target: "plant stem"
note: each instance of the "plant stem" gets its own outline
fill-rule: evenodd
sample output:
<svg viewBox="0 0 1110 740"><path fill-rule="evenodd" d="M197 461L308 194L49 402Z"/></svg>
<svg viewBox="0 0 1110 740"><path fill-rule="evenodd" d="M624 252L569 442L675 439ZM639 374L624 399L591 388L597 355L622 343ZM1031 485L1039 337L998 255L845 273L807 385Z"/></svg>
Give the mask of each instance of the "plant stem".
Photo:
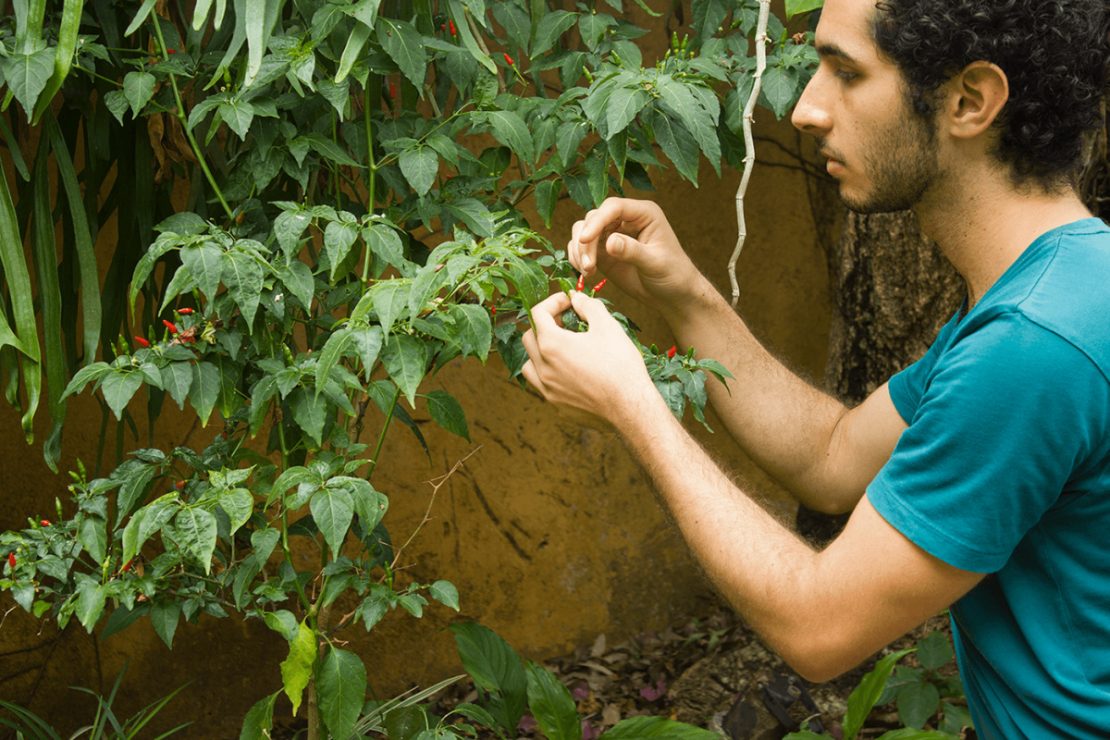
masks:
<svg viewBox="0 0 1110 740"><path fill-rule="evenodd" d="M367 209L370 214L374 214L376 195L375 188L377 167L374 155L374 138L371 111L371 87L369 79L364 89L364 123L366 139L368 163L367 182L368 196ZM371 256L371 252L367 244L361 279L364 284L368 280Z"/></svg>
<svg viewBox="0 0 1110 740"><path fill-rule="evenodd" d="M185 113L184 106L177 83L175 75L170 72L169 77L177 108L176 114L188 141L207 180L229 220L234 218L233 213L222 193L208 165L201 148L188 124L188 118ZM160 52L164 60L168 60L169 58L158 18L155 14L153 24Z"/></svg>
<svg viewBox="0 0 1110 740"><path fill-rule="evenodd" d="M383 446L386 434L394 414L394 410L398 402L401 391L399 387L397 387L394 394L392 403L390 407L380 432L374 452L370 462L370 468L366 475L367 481L371 478L377 466L381 450Z"/></svg>
<svg viewBox="0 0 1110 740"><path fill-rule="evenodd" d="M281 539L284 558L294 574L294 584L303 608L308 616L312 610L312 604L305 593L299 578L296 574L296 570L292 557L288 536L288 511L283 501L280 501L281 511ZM284 422L279 410L275 415L278 426L278 433L281 450L282 465L280 469L284 470L288 468L288 451L284 431Z"/></svg>
<svg viewBox="0 0 1110 740"><path fill-rule="evenodd" d="M755 33L756 67L753 78L753 87L743 110L742 123L745 145L744 170L736 196L736 214L738 226L738 239L728 265L728 269L732 292L731 304L735 309L739 296L739 287L736 272L736 266L747 235L746 221L744 211L744 200L755 158L755 147L752 132L753 112L760 93L762 76L766 66L766 47L768 40L767 32L770 4L770 0L759 0L759 16Z"/></svg>

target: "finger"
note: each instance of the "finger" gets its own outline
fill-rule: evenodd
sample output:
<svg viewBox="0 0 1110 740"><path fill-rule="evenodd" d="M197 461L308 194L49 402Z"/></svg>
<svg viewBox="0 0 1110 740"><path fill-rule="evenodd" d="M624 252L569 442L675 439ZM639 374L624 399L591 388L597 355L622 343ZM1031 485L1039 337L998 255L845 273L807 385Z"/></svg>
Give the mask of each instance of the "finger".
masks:
<svg viewBox="0 0 1110 740"><path fill-rule="evenodd" d="M603 237L606 230L624 226L635 228L634 235L639 233L639 227L657 215L657 206L651 201L615 197L606 199L598 208L588 213L584 220L585 224L578 239L585 244L593 244Z"/></svg>
<svg viewBox="0 0 1110 740"><path fill-rule="evenodd" d="M572 227L571 237L567 244L567 257L576 270L581 270L581 251L578 240L579 235L585 223L583 220L578 220Z"/></svg>
<svg viewBox="0 0 1110 740"><path fill-rule="evenodd" d="M547 395L546 388L540 379L538 372L532 360L527 360L521 370L521 373L529 384L533 387L546 399Z"/></svg>
<svg viewBox="0 0 1110 740"><path fill-rule="evenodd" d="M572 306L568 295L557 291L533 307L531 315L538 343L542 343L551 331L563 331L554 318Z"/></svg>
<svg viewBox="0 0 1110 740"><path fill-rule="evenodd" d="M528 355L531 360L536 360L540 359L540 351L533 330L530 329L522 335L522 343Z"/></svg>
<svg viewBox="0 0 1110 740"><path fill-rule="evenodd" d="M592 297L583 292L573 292L569 299L570 306L589 324L593 326L596 321L612 320L611 314L602 301Z"/></svg>

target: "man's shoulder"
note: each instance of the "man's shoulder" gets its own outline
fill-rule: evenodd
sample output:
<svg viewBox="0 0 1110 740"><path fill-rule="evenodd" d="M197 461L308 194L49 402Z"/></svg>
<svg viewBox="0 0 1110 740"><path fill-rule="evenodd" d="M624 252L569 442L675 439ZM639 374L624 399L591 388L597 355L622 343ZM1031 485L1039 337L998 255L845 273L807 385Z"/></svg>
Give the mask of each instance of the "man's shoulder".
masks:
<svg viewBox="0 0 1110 740"><path fill-rule="evenodd" d="M1089 358L1106 376L1110 377L1110 230L1098 219L1089 219L1061 232L1043 246L1020 274L1003 288L974 324L986 324L1005 316L1031 323L1064 340Z"/></svg>

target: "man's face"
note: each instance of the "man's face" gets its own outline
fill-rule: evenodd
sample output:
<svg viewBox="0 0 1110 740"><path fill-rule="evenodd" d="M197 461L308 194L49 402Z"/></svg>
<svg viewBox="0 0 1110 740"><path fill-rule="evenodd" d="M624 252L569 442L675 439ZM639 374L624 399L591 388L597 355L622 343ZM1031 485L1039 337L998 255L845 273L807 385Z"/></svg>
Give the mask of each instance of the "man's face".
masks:
<svg viewBox="0 0 1110 740"><path fill-rule="evenodd" d="M912 112L901 73L889 59L881 56L874 42L871 27L875 7L874 0L827 0L816 33L816 44L821 60L817 73L806 87L792 117L795 127L816 137L823 156L828 157L827 171L838 181L841 198L851 210L862 213L881 213L907 209L919 202L940 175L935 125Z"/></svg>

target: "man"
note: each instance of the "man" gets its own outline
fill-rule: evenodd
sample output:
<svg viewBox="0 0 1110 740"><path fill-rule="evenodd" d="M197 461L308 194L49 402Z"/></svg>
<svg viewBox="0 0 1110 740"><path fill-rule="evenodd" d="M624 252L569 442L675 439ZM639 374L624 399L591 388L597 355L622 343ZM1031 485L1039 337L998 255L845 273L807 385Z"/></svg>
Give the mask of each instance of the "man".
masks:
<svg viewBox="0 0 1110 740"><path fill-rule="evenodd" d="M673 418L646 374L641 357L600 302L579 293L553 295L533 309L535 330L525 335L527 379L551 402L605 413L650 474L706 572L745 619L803 676L814 681L829 680L950 605L961 672L979 734L986 738L1110 736L1110 320L1110 230L1084 207L1072 186L1083 153L1083 133L1099 121L1099 101L1106 90L1108 13L1103 0L1017 0L987 3L962 0L827 0L815 36L821 64L792 115L796 127L816 137L845 203L862 213L914 208L920 223L966 280L967 300L924 357L851 410L793 375L765 351L685 254L657 205L612 198L575 225L567 253L576 267L589 275L598 269L631 295L662 310L679 343L723 362L735 375L730 394L716 387L710 399L735 439L810 508L852 514L841 536L817 553L738 490ZM570 306L590 324L586 333L565 332L555 318Z"/></svg>

